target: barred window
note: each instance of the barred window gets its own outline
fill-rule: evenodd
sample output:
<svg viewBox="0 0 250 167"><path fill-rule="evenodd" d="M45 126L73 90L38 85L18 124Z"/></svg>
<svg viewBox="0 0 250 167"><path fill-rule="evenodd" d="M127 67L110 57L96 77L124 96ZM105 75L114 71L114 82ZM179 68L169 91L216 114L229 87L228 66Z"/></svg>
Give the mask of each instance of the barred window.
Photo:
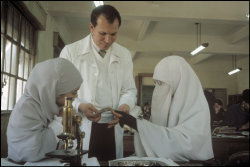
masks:
<svg viewBox="0 0 250 167"><path fill-rule="evenodd" d="M23 93L28 78L30 73L34 66L35 62L35 45L36 41L35 34L36 30L29 20L27 18L19 9L17 6L9 1L1 1L1 112L11 111L16 103Z"/></svg>

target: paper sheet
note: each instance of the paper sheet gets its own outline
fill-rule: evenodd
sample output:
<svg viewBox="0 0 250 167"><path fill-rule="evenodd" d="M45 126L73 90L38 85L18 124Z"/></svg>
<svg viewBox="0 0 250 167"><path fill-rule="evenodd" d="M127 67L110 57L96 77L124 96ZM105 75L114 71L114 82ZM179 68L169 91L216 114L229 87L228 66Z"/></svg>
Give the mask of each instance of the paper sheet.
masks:
<svg viewBox="0 0 250 167"><path fill-rule="evenodd" d="M180 166L172 160L170 159L161 158L149 157L142 157L130 156L132 157L128 157L114 160L110 161L109 162L109 166L111 166L111 163L116 161L125 160L142 160L155 161L159 161L164 163L170 166Z"/></svg>
<svg viewBox="0 0 250 167"><path fill-rule="evenodd" d="M40 161L34 162L27 162L23 165L19 165L11 162L6 159L8 158L1 158L1 166L64 166L65 164L66 163L61 163L60 160L62 159L54 158L50 158L44 159ZM87 166L100 166L100 165L97 159L95 158L97 157L91 157L93 158L82 159L82 164L85 163L86 163Z"/></svg>

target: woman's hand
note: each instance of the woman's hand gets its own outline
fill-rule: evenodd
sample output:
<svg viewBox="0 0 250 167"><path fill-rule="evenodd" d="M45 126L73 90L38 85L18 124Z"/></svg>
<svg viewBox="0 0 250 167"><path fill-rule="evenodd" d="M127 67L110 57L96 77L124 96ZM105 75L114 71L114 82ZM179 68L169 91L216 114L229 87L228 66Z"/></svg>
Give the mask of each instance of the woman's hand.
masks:
<svg viewBox="0 0 250 167"><path fill-rule="evenodd" d="M122 128L124 125L125 124L136 130L137 130L137 122L136 118L135 118L132 116L124 112L115 110L116 111L112 111L112 112L114 115L115 116L119 118L119 123ZM114 120L110 122L107 124L116 125L114 124L115 122ZM116 123L118 123L117 121Z"/></svg>
<svg viewBox="0 0 250 167"><path fill-rule="evenodd" d="M120 105L117 109L118 111L122 111L128 114L130 109L129 105L125 104Z"/></svg>

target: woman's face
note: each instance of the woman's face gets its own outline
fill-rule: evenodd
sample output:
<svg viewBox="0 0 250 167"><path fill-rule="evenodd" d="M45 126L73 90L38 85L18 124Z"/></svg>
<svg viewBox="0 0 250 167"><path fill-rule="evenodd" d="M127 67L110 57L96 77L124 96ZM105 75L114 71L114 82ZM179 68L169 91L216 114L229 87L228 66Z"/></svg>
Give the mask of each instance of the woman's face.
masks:
<svg viewBox="0 0 250 167"><path fill-rule="evenodd" d="M64 106L65 98L66 97L72 97L73 99L73 100L77 97L78 97L77 91L78 91L80 87L75 88L77 89L72 90L72 91L65 94L64 94L57 96L56 101L56 103L59 107Z"/></svg>

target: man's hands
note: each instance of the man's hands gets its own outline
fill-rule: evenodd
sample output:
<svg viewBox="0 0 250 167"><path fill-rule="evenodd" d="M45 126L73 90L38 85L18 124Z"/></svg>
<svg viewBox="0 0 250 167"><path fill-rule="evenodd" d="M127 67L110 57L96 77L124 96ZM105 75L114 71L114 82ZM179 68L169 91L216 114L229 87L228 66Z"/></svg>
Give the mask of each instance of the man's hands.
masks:
<svg viewBox="0 0 250 167"><path fill-rule="evenodd" d="M89 103L81 103L78 108L79 112L85 113L84 114L90 121L97 122L101 119L101 114L96 114L98 110L91 104Z"/></svg>
<svg viewBox="0 0 250 167"><path fill-rule="evenodd" d="M113 120L107 123L109 124L108 127L109 128L110 128L116 125L120 120L119 118L123 116L113 111L112 112L114 116L113 115ZM121 104L117 110L124 112L128 114L130 109L130 107L126 104L122 104L122 106Z"/></svg>
<svg viewBox="0 0 250 167"><path fill-rule="evenodd" d="M78 108L80 113L81 112L84 113L84 114L90 121L97 122L101 119L101 114L96 114L98 111L92 104L88 103L81 103ZM122 115L117 113L113 111L112 112L114 116L113 115L113 120L109 122L108 123L108 128L110 128L116 125L120 120L119 118L123 117L122 116ZM123 112L127 114L129 113L130 108L127 104L123 104L116 110Z"/></svg>
<svg viewBox="0 0 250 167"><path fill-rule="evenodd" d="M116 113L113 111L111 111L113 115L113 120L109 122L108 123L108 128L110 128L114 126L120 121L119 117L121 117L121 115Z"/></svg>

